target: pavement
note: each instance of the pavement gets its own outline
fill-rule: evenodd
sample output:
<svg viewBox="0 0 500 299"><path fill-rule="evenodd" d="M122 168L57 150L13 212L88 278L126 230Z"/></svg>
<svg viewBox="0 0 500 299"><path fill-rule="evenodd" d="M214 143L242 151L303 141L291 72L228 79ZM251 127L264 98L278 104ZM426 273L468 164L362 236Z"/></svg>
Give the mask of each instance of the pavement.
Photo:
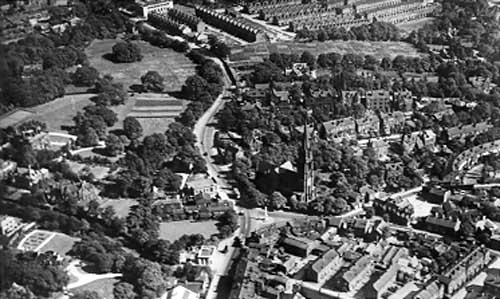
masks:
<svg viewBox="0 0 500 299"><path fill-rule="evenodd" d="M69 283L66 288L69 290L83 286L97 280L111 278L117 278L123 275L119 273L114 273L98 274L88 273L82 270L79 265L81 261L75 260L70 263L66 269L69 275L76 278L76 281Z"/></svg>

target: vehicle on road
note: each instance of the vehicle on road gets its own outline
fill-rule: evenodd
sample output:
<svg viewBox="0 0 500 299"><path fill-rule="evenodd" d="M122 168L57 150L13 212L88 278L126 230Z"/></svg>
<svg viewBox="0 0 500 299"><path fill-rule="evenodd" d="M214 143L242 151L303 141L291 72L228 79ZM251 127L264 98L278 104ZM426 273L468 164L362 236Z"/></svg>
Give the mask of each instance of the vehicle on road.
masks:
<svg viewBox="0 0 500 299"><path fill-rule="evenodd" d="M227 245L220 251L225 254L226 253L228 252L228 246Z"/></svg>

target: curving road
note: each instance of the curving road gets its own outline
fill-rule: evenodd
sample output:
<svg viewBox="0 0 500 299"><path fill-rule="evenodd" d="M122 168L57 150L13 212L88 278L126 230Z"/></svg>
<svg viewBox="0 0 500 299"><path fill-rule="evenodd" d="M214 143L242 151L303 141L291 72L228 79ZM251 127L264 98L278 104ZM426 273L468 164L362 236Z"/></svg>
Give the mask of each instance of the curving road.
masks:
<svg viewBox="0 0 500 299"><path fill-rule="evenodd" d="M231 200L227 194L228 192L232 193L232 188L226 179L222 176L220 167L216 164L210 154L213 148L213 143L216 130L210 125L215 122L215 115L223 108L229 93L228 89L231 85L231 81L221 61L217 59L213 59L216 63L220 65L224 75L224 89L221 95L216 99L212 105L198 120L194 127L193 132L196 137L196 145L206 162L208 174L215 180L220 190L219 194L222 199ZM212 299L217 298L217 286L221 276L227 275L228 270L235 251L232 245L233 238L231 237L220 242L219 247L223 248L227 246L228 250L224 255L218 251L215 255L213 268L214 274L206 296L207 299ZM239 236L243 239L249 235L251 231L250 222L250 214L248 210L237 207L235 202L233 201L237 211L242 215L239 219L239 228L235 234Z"/></svg>

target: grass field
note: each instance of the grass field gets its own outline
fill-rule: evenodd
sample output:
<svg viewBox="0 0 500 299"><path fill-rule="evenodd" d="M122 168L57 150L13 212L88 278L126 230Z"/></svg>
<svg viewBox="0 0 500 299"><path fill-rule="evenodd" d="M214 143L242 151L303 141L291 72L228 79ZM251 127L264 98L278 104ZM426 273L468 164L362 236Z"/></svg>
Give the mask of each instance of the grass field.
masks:
<svg viewBox="0 0 500 299"><path fill-rule="evenodd" d="M111 74L116 81L123 83L126 88L134 84L140 84L140 77L144 75L148 70L156 71L164 77L165 87L166 91L179 91L186 78L195 73L195 65L182 53L175 52L171 49L163 49L149 45L148 43L140 41L133 41L139 46L144 57L140 62L128 63L114 63L104 58L103 55L110 53L113 46L119 40L108 39L104 40L96 40L86 49L86 53L92 66L99 70L100 74Z"/></svg>
<svg viewBox="0 0 500 299"><path fill-rule="evenodd" d="M108 206L112 206L115 210L117 216L124 218L129 214L130 208L138 204L138 202L134 199L108 199L103 202L102 202L100 206L101 208L105 208Z"/></svg>
<svg viewBox="0 0 500 299"><path fill-rule="evenodd" d="M101 74L111 74L116 81L124 84L125 88L129 88L131 85L140 84L140 77L150 70L156 71L164 77L165 91L170 92L179 92L187 77L195 74L195 65L184 54L176 52L170 49L163 49L153 46L141 41L133 41L139 46L144 57L140 62L116 64L104 58L103 55L110 53L113 45L119 40L95 40L86 50L91 65L98 69ZM169 125L182 110L180 110L166 117L160 117L151 113L151 118L138 118L143 128L143 135L146 136L155 133L165 132ZM153 103L149 101L136 103L137 98L147 94L137 94L133 97L130 97L129 101L124 105L116 107L113 109L118 115L119 121L110 129L121 129L123 119L127 116L133 116L134 110L141 109L145 109L145 107L153 107ZM166 101L162 106L169 105Z"/></svg>
<svg viewBox="0 0 500 299"><path fill-rule="evenodd" d="M424 18L417 20L412 21L399 24L397 26L404 34L408 34L415 30L417 30L421 28L426 24L430 23L435 19L431 17L427 17L429 18Z"/></svg>
<svg viewBox="0 0 500 299"><path fill-rule="evenodd" d="M78 239L59 233L57 233L49 242L40 249L40 252L44 252L51 251L56 252L62 256L66 255L71 249L73 245Z"/></svg>
<svg viewBox="0 0 500 299"><path fill-rule="evenodd" d="M6 115L0 119L0 127L5 127L13 125L17 125L28 120L33 119L46 123L49 131L64 132L63 127L73 125L73 117L86 106L92 103L89 99L95 94L81 94L79 95L67 95L50 102L30 108L16 111Z"/></svg>
<svg viewBox="0 0 500 299"><path fill-rule="evenodd" d="M295 53L300 54L307 50L316 56L320 54L335 52L341 54L354 53L364 55L372 55L379 59L386 57L393 58L398 55L402 55L416 57L424 55L418 52L411 44L403 42L399 42L383 41L379 42L359 41L328 41L324 42L312 42L308 43L290 42L270 43L266 42L232 48L232 53L230 59L233 62L248 60L252 58L267 58L269 54L274 52L283 53Z"/></svg>
<svg viewBox="0 0 500 299"><path fill-rule="evenodd" d="M72 294L77 294L86 290L90 291L94 291L98 293L100 296L100 298L110 299L114 299L113 293L114 285L120 281L118 279L110 278L105 278L107 279L103 279L97 280L88 284L81 286L71 290Z"/></svg>
<svg viewBox="0 0 500 299"><path fill-rule="evenodd" d="M206 238L210 238L211 235L218 233L216 225L217 222L212 220L210 221L197 222L193 222L189 220L184 220L186 221L163 222L160 224L160 228L159 237L166 240L173 241L179 239L183 235L188 234L202 234Z"/></svg>

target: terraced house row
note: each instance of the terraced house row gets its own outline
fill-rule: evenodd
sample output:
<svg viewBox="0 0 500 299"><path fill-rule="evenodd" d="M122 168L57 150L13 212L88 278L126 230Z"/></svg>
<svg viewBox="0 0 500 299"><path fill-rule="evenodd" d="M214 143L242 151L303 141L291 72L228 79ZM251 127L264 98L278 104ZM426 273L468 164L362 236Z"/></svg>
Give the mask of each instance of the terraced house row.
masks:
<svg viewBox="0 0 500 299"><path fill-rule="evenodd" d="M289 26L289 30L296 31L305 28L311 30L326 29L336 27L341 27L348 28L370 23L376 20L396 24L426 17L432 14L440 5L431 0L334 0L332 1L319 1L305 4L301 3L279 1L275 2L263 2L258 12L260 18L275 25L282 26ZM257 9L258 5L252 4L253 9Z"/></svg>
<svg viewBox="0 0 500 299"><path fill-rule="evenodd" d="M213 10L203 7L196 7L196 16L202 19L206 23L220 29L244 40L250 42L260 41L265 39L265 33L258 29L227 15L221 14Z"/></svg>
<svg viewBox="0 0 500 299"><path fill-rule="evenodd" d="M258 13L263 10L273 9L274 8L287 7L291 5L293 5L302 4L302 0L271 0L265 1L255 0L253 1L248 1L244 6L244 11L250 14L253 14Z"/></svg>
<svg viewBox="0 0 500 299"><path fill-rule="evenodd" d="M176 34L185 34L195 32L203 32L206 28L206 24L199 18L193 15L188 14L182 11L175 9L171 9L164 13L150 13L148 16L148 21L154 25L163 28L172 32Z"/></svg>

